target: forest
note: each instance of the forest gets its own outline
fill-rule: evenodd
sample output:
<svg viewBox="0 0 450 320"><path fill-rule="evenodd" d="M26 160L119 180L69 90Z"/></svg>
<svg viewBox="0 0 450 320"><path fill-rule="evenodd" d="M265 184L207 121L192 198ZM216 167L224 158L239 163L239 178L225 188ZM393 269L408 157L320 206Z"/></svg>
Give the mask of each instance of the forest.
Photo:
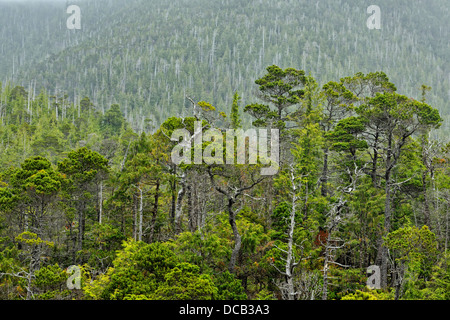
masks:
<svg viewBox="0 0 450 320"><path fill-rule="evenodd" d="M0 300L253 300L450 300L449 208L450 204L449 78L450 26L446 21L450 10L446 0L415 1L376 1L381 8L381 30L368 30L366 9L374 1L164 0L71 0L81 9L81 30L66 29L68 2L29 0L14 2L0 0ZM269 163L260 153L251 161L251 152L266 150L277 170L263 175ZM268 146L250 137L251 131L267 132ZM223 144L207 132L216 132L232 143ZM231 155L231 162L207 161ZM183 162L174 161L174 151L181 151ZM229 135L231 131L244 133L244 140ZM196 145L184 144L180 131Z"/></svg>
<svg viewBox="0 0 450 320"><path fill-rule="evenodd" d="M103 113L113 104L119 104L126 118L137 133L155 131L165 119L174 116L183 116L190 103L185 99L186 95L211 103L221 111L227 112L232 102L232 92L239 91L243 105L253 103L255 94L254 80L262 77L266 66L294 67L311 73L322 86L331 79L337 79L360 72L367 73L383 70L404 94L418 100L422 83L432 87L427 99L439 109L446 122L432 134L444 140L450 133L449 77L450 27L446 22L450 14L447 0L415 1L413 6L409 0L380 0L376 2L382 10L381 30L370 30L366 27L367 9L374 2L370 0L331 0L321 1L299 0L274 1L264 0L171 0L74 0L69 3L79 5L81 12L81 30L68 30L66 26L67 14L65 1L26 0L18 3L0 2L1 40L0 81L21 84L29 93L45 88L53 95L67 93L71 102L76 104L87 95ZM246 127L251 124L251 118L244 115L242 120Z"/></svg>
<svg viewBox="0 0 450 320"><path fill-rule="evenodd" d="M302 70L273 65L266 68L264 77L254 80L259 101L242 107L238 91L232 94L229 114L218 111L210 102L191 100L191 116L167 118L153 134L133 132L116 103L103 116L87 96L77 105L69 103L66 96L52 96L44 90L32 97L23 87L5 85L2 90L0 186L1 240L0 265L0 294L2 299L181 300L211 299L215 300L404 299L448 299L450 280L448 245L449 233L449 178L450 144L429 137L443 122L438 110L426 103L429 87L423 85L419 101L402 95L384 72L360 73L318 86L317 81ZM279 150L280 154L279 171L273 176L261 176L262 159L256 164L173 164L170 153L177 142L170 138L175 129L185 129L194 134L194 122L200 120L204 129L242 128L241 114L249 114L253 127L278 129L280 133ZM367 287L367 268L374 265L380 268L380 290ZM78 267L78 284L67 285L73 266ZM215 143L204 138L202 146L204 151Z"/></svg>

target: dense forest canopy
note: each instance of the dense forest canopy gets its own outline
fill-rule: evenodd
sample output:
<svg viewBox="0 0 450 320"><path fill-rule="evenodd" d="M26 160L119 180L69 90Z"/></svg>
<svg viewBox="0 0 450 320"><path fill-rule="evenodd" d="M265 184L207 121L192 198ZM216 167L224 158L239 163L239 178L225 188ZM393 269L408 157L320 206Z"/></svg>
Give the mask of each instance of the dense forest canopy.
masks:
<svg viewBox="0 0 450 320"><path fill-rule="evenodd" d="M368 2L348 1L143 1L78 1L82 14L81 30L66 29L67 3L48 1L0 2L1 39L0 94L0 299L159 300L214 300L449 299L450 277L449 259L450 145L448 141L449 55L449 25L441 23L449 13L445 1L419 1L412 7L408 1L378 1L382 11L381 31L366 28ZM231 130L276 130L279 154L275 175L261 174L267 163L259 156L256 164L239 163L239 139L221 147L206 135L209 129L227 136ZM174 164L173 151L180 141L172 137L179 129L195 141L201 132L200 147L183 148L183 155L193 159L199 150L203 156L219 157L233 150L235 164L203 161ZM377 289L370 289L367 280L376 276ZM265 147L275 153L274 144Z"/></svg>

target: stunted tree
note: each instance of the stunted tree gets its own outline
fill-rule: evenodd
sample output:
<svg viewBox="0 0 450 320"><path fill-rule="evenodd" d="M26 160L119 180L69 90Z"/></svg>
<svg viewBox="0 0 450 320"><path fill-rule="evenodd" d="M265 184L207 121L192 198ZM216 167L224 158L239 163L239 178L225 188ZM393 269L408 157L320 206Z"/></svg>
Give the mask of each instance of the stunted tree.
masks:
<svg viewBox="0 0 450 320"><path fill-rule="evenodd" d="M16 241L29 245L29 255L30 261L28 270L23 274L17 273L12 276L25 278L27 281L27 299L31 299L32 295L31 282L35 272L41 267L41 258L44 252L46 246L49 242L45 240L48 236L45 232L45 227L49 221L48 216L50 207L54 204L61 188L62 178L60 174L54 170L50 162L46 159L42 157L36 157L25 160L22 164L20 168L14 170L11 175L10 180L10 184L5 188L0 188L0 209L9 211L13 214L21 216L19 220L23 220L23 232L16 237Z"/></svg>
<svg viewBox="0 0 450 320"><path fill-rule="evenodd" d="M281 252L284 270L277 268L275 264L271 263L285 279L279 286L284 297L289 300L294 300L301 295L299 286L296 282L297 276L294 271L305 258L306 249L300 242L308 239L299 239L297 233L299 229L312 229L312 204L317 195L319 175L319 155L322 144L321 134L319 126L321 100L316 81L309 76L304 79L305 87L299 109L303 116L296 119L296 128L292 129L295 140L290 151L294 161L276 177L275 182L289 205L288 216L285 222L287 226L284 243L275 247Z"/></svg>
<svg viewBox="0 0 450 320"><path fill-rule="evenodd" d="M292 107L300 103L304 93L303 87L306 81L305 71L292 68L282 69L275 65L267 67L267 74L254 82L260 87L257 95L265 104L256 103L245 106L244 111L250 114L256 119L252 124L257 127L275 127L279 129L284 129L287 127L286 122L293 121L295 116L298 115L298 108Z"/></svg>
<svg viewBox="0 0 450 320"><path fill-rule="evenodd" d="M375 97L368 99L366 103L358 107L357 111L367 124L367 130L368 134L376 135L378 140L377 147L384 161L384 172L383 176L385 184L384 188L386 197L385 199L384 222L384 235L388 234L391 230L392 210L392 194L394 183L392 179L392 174L394 169L397 165L404 149L411 140L411 136L429 128L438 128L442 121L438 111L425 103L413 100L403 95L395 93L378 93ZM383 288L387 286L388 255L387 250L383 245L381 255L381 284Z"/></svg>
<svg viewBox="0 0 450 320"><path fill-rule="evenodd" d="M390 82L388 76L383 72L373 72L366 74L359 72L351 77L345 77L341 79L341 83L356 96L357 100L354 102L354 106L357 107L366 104L368 100L374 98L377 94L392 93L396 91L397 89L394 84ZM379 181L378 170L380 159L380 154L382 146L382 142L381 131L383 126L383 122L375 121L364 122L368 129L369 130L364 130L363 135L370 148L368 151L371 159L371 164L370 173L374 187L379 187ZM359 112L355 110L358 116ZM362 118L363 121L367 119Z"/></svg>
<svg viewBox="0 0 450 320"><path fill-rule="evenodd" d="M290 201L288 211L289 215L285 221L287 225L287 231L285 236L287 241L283 246L274 244L275 248L280 251L283 256L282 260L284 264L284 270L279 269L273 261L272 261L271 265L276 268L279 273L284 277L284 280L278 285L282 293L283 297L287 300L295 300L298 295L297 288L295 281L295 269L298 267L302 260L307 259L303 256L304 252L304 247L296 243L295 231L298 224L297 217L299 212L298 207L302 206L301 201L303 198L301 191L305 191L302 185L305 181L306 176L298 174L297 169L296 171L293 165L284 177L280 177L280 180L284 180L289 190Z"/></svg>
<svg viewBox="0 0 450 320"><path fill-rule="evenodd" d="M14 201L15 210L23 213L25 231L30 231L34 233L39 237L43 237L43 226L49 206L54 202L61 188L62 182L62 178L60 174L54 170L50 162L46 159L42 157L34 157L24 161L21 165L21 168L15 170L11 177L10 183L11 191Z"/></svg>
<svg viewBox="0 0 450 320"><path fill-rule="evenodd" d="M353 103L356 102L357 98L354 94L343 85L343 81L339 83L332 81L323 86L322 90L325 100L322 110L322 118L320 122L320 126L326 138L329 132L335 128L337 122L345 118L350 113L353 108ZM325 139L323 149L324 154L323 159L323 164L321 182L321 192L322 196L327 196L328 192L329 168L329 152L330 144L327 138Z"/></svg>
<svg viewBox="0 0 450 320"><path fill-rule="evenodd" d="M190 168L184 165L180 166L172 163L171 168L171 173L173 181L172 187L172 196L173 210L171 220L175 234L179 234L181 231L181 222L183 203L188 187L188 176ZM195 128L194 122L197 121L195 117L180 118L172 117L165 121L155 135L155 137L161 141L165 141L168 149L174 147L175 143L170 141L174 131L178 129L185 129L193 137L190 139L194 140L197 133L194 132ZM181 186L176 193L177 184ZM192 103L195 109L198 106L194 103Z"/></svg>
<svg viewBox="0 0 450 320"><path fill-rule="evenodd" d="M409 281L416 281L420 273L423 277L430 276L432 267L437 261L437 243L435 234L429 230L428 226L424 226L420 229L414 226L401 228L388 234L385 239L385 245L390 251L390 256L394 263L394 275L395 299L397 300L401 297L406 278L405 272L409 274Z"/></svg>
<svg viewBox="0 0 450 320"><path fill-rule="evenodd" d="M228 268L231 274L236 272L235 267L241 249L242 239L237 226L236 219L240 208L236 206L239 204L239 199L243 197L245 192L251 189L264 180L264 176L262 177L253 169L248 166L238 167L230 166L229 168L213 166L208 166L207 171L214 189L226 197L226 208L228 215L228 220L233 233L234 244Z"/></svg>
<svg viewBox="0 0 450 320"><path fill-rule="evenodd" d="M115 136L119 135L121 129L125 121L124 117L120 109L120 106L116 104L113 104L108 111L107 110L101 120L101 129L107 137Z"/></svg>
<svg viewBox="0 0 450 320"><path fill-rule="evenodd" d="M159 201L163 184L167 178L168 156L163 143L160 135L152 135L148 136L142 132L140 139L134 143L129 159L126 163L123 171L120 177L120 188L127 191L132 195L134 216L133 223L133 236L135 240L143 241L143 237L146 232L144 228L144 213L150 211L152 215L148 235L148 242L154 241L156 221L159 209ZM153 202L146 200L151 198Z"/></svg>
<svg viewBox="0 0 450 320"><path fill-rule="evenodd" d="M71 151L65 159L58 163L58 170L66 176L63 182L63 196L64 200L67 204L67 208L73 208L77 216L78 233L76 239L73 228L72 217L68 217L69 221L69 228L73 241L73 245L72 252L74 263L76 262L76 251L81 251L83 247L83 242L86 226L86 213L90 205L95 208L96 200L95 195L98 189L98 185L105 179L108 172L108 160L98 153L84 147L77 150Z"/></svg>

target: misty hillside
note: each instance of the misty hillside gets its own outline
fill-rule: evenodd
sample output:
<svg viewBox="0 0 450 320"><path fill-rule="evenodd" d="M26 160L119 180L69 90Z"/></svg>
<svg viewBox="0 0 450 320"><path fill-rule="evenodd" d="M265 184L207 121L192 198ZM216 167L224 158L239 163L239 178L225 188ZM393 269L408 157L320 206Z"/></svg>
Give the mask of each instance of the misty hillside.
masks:
<svg viewBox="0 0 450 320"><path fill-rule="evenodd" d="M368 28L371 1L305 0L83 0L0 0L0 300L189 300L171 304L152 304L171 319L181 315L251 314L286 319L299 310L298 304L273 305L273 300L450 300L450 32L448 0L414 1L376 1L381 11L379 28ZM196 310L190 300L215 300L214 308L203 302ZM256 300L249 303L229 304L229 300ZM334 306L325 310L338 314Z"/></svg>
<svg viewBox="0 0 450 320"><path fill-rule="evenodd" d="M381 11L381 30L369 30L366 26L368 1L253 1L239 0L217 1L195 0L191 1L133 0L129 1L107 0L75 2L80 6L82 15L82 30L67 30L65 25L68 17L65 2L26 2L18 4L0 3L1 38L0 80L19 82L26 88L45 87L51 92L65 91L75 102L88 95L103 113L113 103L118 103L136 131L143 131L145 118L154 120L153 128L170 116L189 113L186 94L210 103L227 112L231 105L232 93L237 90L241 94L243 106L253 100L256 87L253 83L270 64L301 69L314 76L321 84L360 72L384 71L397 86L399 92L415 98L419 97L422 83L432 87L427 101L440 110L445 121L439 133L444 137L449 133L450 61L450 28L448 23L442 23L450 13L446 0L415 1L413 6L407 1L378 1Z"/></svg>

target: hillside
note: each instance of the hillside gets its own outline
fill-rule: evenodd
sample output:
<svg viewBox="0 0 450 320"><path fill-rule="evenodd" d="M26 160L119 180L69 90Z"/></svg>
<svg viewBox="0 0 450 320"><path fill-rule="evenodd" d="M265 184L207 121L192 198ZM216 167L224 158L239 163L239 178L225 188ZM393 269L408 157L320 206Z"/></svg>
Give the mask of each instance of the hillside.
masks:
<svg viewBox="0 0 450 320"><path fill-rule="evenodd" d="M88 95L102 112L117 102L136 130L143 131L145 118L154 120L153 128L170 116L189 113L186 95L210 102L221 110L229 111L233 91L241 93L243 105L252 101L256 87L253 83L269 65L274 64L284 68L293 67L309 72L321 83L359 72L384 71L403 93L415 98L420 97L420 85L425 84L432 87L427 101L438 108L446 121L439 132L444 139L448 134L449 105L450 27L444 22L449 13L449 7L444 0L416 1L412 7L409 1L378 1L382 14L382 30L369 30L366 26L368 1L246 1L242 0L214 1L196 0L154 1L134 0L129 1L102 0L78 2L82 13L82 30L65 30L65 23L68 16L62 3L43 3L18 7L2 3L0 18L6 28L2 28L3 38L11 40L2 44L2 63L0 67L0 79L11 79L27 88L31 86L45 87L51 92L58 90L66 91L75 102Z"/></svg>

